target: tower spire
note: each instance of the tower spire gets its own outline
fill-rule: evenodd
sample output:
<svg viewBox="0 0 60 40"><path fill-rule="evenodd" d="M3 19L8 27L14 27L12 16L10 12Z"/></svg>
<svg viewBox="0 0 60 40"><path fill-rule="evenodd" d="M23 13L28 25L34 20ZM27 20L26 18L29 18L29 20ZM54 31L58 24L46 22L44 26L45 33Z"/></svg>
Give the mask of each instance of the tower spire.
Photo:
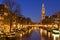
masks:
<svg viewBox="0 0 60 40"><path fill-rule="evenodd" d="M46 19L45 18L45 10L44 3L42 3L42 20Z"/></svg>

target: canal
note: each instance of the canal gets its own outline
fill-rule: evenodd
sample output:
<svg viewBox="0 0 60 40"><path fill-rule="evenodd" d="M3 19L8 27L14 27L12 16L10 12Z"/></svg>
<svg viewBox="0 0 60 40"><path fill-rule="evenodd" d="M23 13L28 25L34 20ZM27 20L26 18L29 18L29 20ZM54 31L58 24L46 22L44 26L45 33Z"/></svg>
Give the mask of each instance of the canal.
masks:
<svg viewBox="0 0 60 40"><path fill-rule="evenodd" d="M41 32L40 28L39 30L32 30L29 34L29 32L25 35L23 37L11 38L4 38L6 39L1 38L0 40L53 40L48 38L50 37L46 37L48 36L44 33L43 32L41 36L40 30ZM18 36L20 35L18 34L17 34Z"/></svg>
<svg viewBox="0 0 60 40"><path fill-rule="evenodd" d="M23 37L22 40L49 40L49 38L47 37L48 36L43 33L45 35L41 35L40 33L40 30L33 30L30 34Z"/></svg>
<svg viewBox="0 0 60 40"><path fill-rule="evenodd" d="M26 36L22 39L25 40L41 40L41 37L39 31L34 30L31 32L32 33L28 35L30 36Z"/></svg>
<svg viewBox="0 0 60 40"><path fill-rule="evenodd" d="M22 37L14 38L7 38L9 37L4 38L0 38L0 40L47 40L46 37L42 37L40 33L40 30L33 30L29 33L28 33Z"/></svg>

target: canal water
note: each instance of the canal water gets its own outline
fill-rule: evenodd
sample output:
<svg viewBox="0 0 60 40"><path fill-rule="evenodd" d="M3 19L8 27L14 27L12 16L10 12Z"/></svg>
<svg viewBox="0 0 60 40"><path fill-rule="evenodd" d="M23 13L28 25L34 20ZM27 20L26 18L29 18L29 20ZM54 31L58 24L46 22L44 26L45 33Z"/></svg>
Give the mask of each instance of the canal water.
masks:
<svg viewBox="0 0 60 40"><path fill-rule="evenodd" d="M44 36L41 35L40 30L34 30L31 32L32 33L28 35L30 36L24 36L23 40L48 40L50 39L46 36L48 35L44 35L46 34L44 33L43 32Z"/></svg>
<svg viewBox="0 0 60 40"><path fill-rule="evenodd" d="M26 36L22 39L25 40L41 40L41 37L39 31L33 30L29 36Z"/></svg>
<svg viewBox="0 0 60 40"><path fill-rule="evenodd" d="M22 37L16 38L9 38L5 39L7 38L3 39L4 38L0 39L1 40L48 40L48 37L47 39L45 35L44 38L42 35L41 37L40 30L32 30L31 33L29 33Z"/></svg>

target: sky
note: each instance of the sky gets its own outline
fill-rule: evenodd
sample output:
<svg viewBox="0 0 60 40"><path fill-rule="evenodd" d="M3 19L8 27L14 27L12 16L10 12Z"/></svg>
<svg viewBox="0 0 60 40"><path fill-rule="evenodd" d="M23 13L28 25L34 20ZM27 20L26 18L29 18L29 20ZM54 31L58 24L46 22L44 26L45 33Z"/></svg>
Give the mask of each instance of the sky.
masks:
<svg viewBox="0 0 60 40"><path fill-rule="evenodd" d="M19 4L20 6L21 4L21 14L25 16L23 17L30 17L33 22L40 22L41 20L41 16L42 12L41 14L42 7L42 3L44 3L45 9L45 15L49 16L54 14L55 12L60 11L60 0L14 0L14 2ZM0 0L0 4L1 2L1 0Z"/></svg>

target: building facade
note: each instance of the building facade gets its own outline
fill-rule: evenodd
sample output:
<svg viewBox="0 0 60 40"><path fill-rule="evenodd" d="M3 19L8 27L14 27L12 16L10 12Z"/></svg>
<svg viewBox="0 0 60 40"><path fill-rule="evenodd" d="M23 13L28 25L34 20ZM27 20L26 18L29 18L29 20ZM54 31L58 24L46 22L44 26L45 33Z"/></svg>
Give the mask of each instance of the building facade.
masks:
<svg viewBox="0 0 60 40"><path fill-rule="evenodd" d="M28 18L23 17L19 16L21 17L18 16L14 13L10 12L10 11L6 5L2 4L0 4L0 31L9 32L10 32L18 28L22 28L21 24L22 25L27 24L31 24L32 21Z"/></svg>
<svg viewBox="0 0 60 40"><path fill-rule="evenodd" d="M9 26L8 28L9 24L9 14L8 7L5 5L1 4L0 7L0 25L1 31L8 32L9 30Z"/></svg>

